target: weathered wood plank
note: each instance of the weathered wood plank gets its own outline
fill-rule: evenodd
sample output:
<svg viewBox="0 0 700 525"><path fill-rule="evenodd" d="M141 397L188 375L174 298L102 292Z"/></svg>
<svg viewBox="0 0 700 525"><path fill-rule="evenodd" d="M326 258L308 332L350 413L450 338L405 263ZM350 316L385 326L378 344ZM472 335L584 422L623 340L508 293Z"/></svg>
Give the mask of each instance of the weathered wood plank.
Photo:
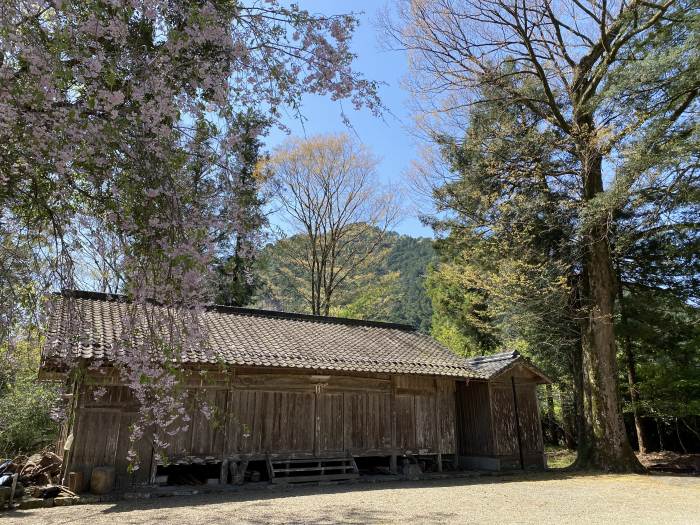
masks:
<svg viewBox="0 0 700 525"><path fill-rule="evenodd" d="M491 390L492 398L492 406L493 434L495 442L495 454L504 456L519 455L515 410L513 399L512 385L504 386L492 386Z"/></svg>
<svg viewBox="0 0 700 525"><path fill-rule="evenodd" d="M456 404L455 400L456 390L456 384L454 380L438 379L438 398L437 402L439 407L439 422L438 426L440 438L439 452L446 454L454 454L456 450L456 439L455 435L456 429Z"/></svg>
<svg viewBox="0 0 700 525"><path fill-rule="evenodd" d="M272 483L277 484L285 484L294 483L311 482L328 481L354 479L358 477L357 473L347 472L349 473L335 474L303 476L297 476L277 478L273 479Z"/></svg>
<svg viewBox="0 0 700 525"><path fill-rule="evenodd" d="M112 410L106 411L99 410L78 409L77 424L74 431L74 442L70 470L83 472L83 479L89 482L92 467L106 465L115 465L119 441L119 437L121 422L121 412Z"/></svg>
<svg viewBox="0 0 700 525"><path fill-rule="evenodd" d="M204 381L188 387L188 414L191 420L188 430L173 437L168 452L169 457L193 455L229 458L233 461L271 456L322 457L349 451L358 456L394 456L409 451L413 453L453 453L455 444L455 384L453 379L413 376L361 377L357 376L269 373L250 373L218 374L215 384L209 389ZM85 401L84 414L94 413L113 418L98 425L103 433L108 433L116 443L101 445L111 456L110 461L116 463L115 453L124 455L128 441L128 426L133 422L134 400L124 385L113 385L101 400ZM209 421L199 408L203 400L212 408L214 417ZM80 461L108 463L106 459L85 455L91 453L89 446ZM148 462L153 455L144 446L142 459ZM121 461L117 471L126 472L126 465ZM145 465L140 472L149 470Z"/></svg>
<svg viewBox="0 0 700 525"><path fill-rule="evenodd" d="M434 451L434 447L436 442L435 405L435 394L430 395L415 395L415 402L416 409L415 413L416 445L418 450L429 450Z"/></svg>
<svg viewBox="0 0 700 525"><path fill-rule="evenodd" d="M397 375L395 385L399 393L417 393L421 394L435 391L435 387L434 378L429 376Z"/></svg>
<svg viewBox="0 0 700 525"><path fill-rule="evenodd" d="M516 390L518 401L519 418L521 433L521 438L524 454L538 453L543 451L542 432L536 395L535 385L529 384L524 385L516 385Z"/></svg>
<svg viewBox="0 0 700 525"><path fill-rule="evenodd" d="M343 435L344 430L343 423L344 416L343 407L343 393L330 393L324 392L319 396L318 405L320 408L320 448L319 453L337 452L341 452L345 450Z"/></svg>
<svg viewBox="0 0 700 525"><path fill-rule="evenodd" d="M212 455L219 456L223 454L225 446L226 392L218 390L204 390L197 392L191 392L193 399L193 411L191 423L193 430L191 434L192 440L190 450L192 455ZM200 408L202 403L206 403L212 417L207 418Z"/></svg>
<svg viewBox="0 0 700 525"><path fill-rule="evenodd" d="M410 394L396 394L396 428L397 436L396 440L398 448L404 450L413 450L417 449L416 438L416 429L415 400L415 396Z"/></svg>
<svg viewBox="0 0 700 525"><path fill-rule="evenodd" d="M457 410L456 419L457 441L457 452L461 455L493 455L493 438L489 389L488 383L472 381L467 383L463 382L458 383L456 388Z"/></svg>
<svg viewBox="0 0 700 525"><path fill-rule="evenodd" d="M149 475L149 467L152 461L153 447L146 436L133 445L136 453L136 460L139 464L139 468L130 472L129 465L127 458L128 451L131 445L130 440L131 425L136 422L137 414L130 412L122 412L120 418L120 423L118 431L118 441L114 464L115 468L116 480L117 488L124 488L130 483L144 483L148 481Z"/></svg>

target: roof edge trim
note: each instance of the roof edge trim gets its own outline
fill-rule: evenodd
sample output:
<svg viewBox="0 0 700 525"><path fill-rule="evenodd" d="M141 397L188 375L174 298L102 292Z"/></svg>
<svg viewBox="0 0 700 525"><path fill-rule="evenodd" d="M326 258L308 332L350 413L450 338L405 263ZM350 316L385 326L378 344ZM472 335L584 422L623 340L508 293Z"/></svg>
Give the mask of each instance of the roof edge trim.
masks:
<svg viewBox="0 0 700 525"><path fill-rule="evenodd" d="M303 321L354 326L362 326L379 328L394 329L410 332L417 332L416 327L407 324L327 316L318 316L307 314L241 307L212 304L205 306L205 310L238 315L245 315L261 317ZM83 299L122 302L128 303L130 300L127 295L68 289L64 289L60 292L56 292L52 295L70 298L79 298ZM162 306L164 304L155 300L148 300L151 304Z"/></svg>
<svg viewBox="0 0 700 525"><path fill-rule="evenodd" d="M491 375L488 379L490 381L502 375L518 365L522 365L541 379L537 384L552 384L553 382L546 374L528 359L520 354L516 350L517 355L513 361L503 368Z"/></svg>

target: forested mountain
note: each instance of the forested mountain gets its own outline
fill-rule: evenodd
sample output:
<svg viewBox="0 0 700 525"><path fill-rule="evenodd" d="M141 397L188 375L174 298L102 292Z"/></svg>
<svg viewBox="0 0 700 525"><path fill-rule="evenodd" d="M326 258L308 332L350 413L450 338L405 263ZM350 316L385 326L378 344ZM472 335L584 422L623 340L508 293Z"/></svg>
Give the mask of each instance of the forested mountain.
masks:
<svg viewBox="0 0 700 525"><path fill-rule="evenodd" d="M384 237L381 246L371 258L349 278L338 294L330 313L335 316L377 320L409 324L426 333L430 332L432 308L424 286L427 269L435 257L431 238L416 238L391 232ZM293 266L284 245L300 241L297 235L266 246L261 253L258 271L261 285L251 304L256 307L296 312L309 312L310 308L303 295L298 292L297 281L303 281L304 277Z"/></svg>

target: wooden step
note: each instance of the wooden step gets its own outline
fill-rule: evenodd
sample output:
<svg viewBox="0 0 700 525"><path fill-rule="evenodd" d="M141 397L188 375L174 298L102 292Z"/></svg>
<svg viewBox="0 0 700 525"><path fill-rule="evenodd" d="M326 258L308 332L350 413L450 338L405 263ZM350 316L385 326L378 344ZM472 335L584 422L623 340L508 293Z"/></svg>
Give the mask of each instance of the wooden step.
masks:
<svg viewBox="0 0 700 525"><path fill-rule="evenodd" d="M311 457L307 458L296 458L282 459L278 458L270 459L269 461L274 464L277 463L313 463L324 462L328 463L337 462L341 462L345 463L353 461L352 458L345 456L342 457L316 458Z"/></svg>
<svg viewBox="0 0 700 525"><path fill-rule="evenodd" d="M267 459L269 476L272 483L300 483L347 480L359 477L359 472L353 457L349 456L318 458L283 458Z"/></svg>
<svg viewBox="0 0 700 525"><path fill-rule="evenodd" d="M353 465L342 465L338 466L325 466L307 467L285 468L273 468L274 473L305 472L309 472L316 471L322 469L325 471L337 470L346 471L350 470L354 471Z"/></svg>

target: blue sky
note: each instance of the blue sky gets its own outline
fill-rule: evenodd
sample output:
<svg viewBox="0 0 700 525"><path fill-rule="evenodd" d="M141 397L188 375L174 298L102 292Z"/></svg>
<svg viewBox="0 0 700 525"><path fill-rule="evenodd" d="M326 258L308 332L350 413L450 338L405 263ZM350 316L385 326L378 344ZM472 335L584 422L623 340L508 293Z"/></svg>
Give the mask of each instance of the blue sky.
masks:
<svg viewBox="0 0 700 525"><path fill-rule="evenodd" d="M336 14L350 11L363 13L358 15L360 22L352 42L353 51L358 55L354 67L367 78L386 83L379 90L383 102L390 112L382 118L375 117L367 110L356 111L347 102L342 106L337 102L332 102L328 97L308 96L304 98L302 111L306 119L303 124L291 116L284 121L294 135L303 136L346 131L354 134L379 158L378 175L383 184L395 188L405 187L404 174L412 159L416 157L417 146L416 139L410 134L411 117L407 107L408 93L401 89L400 83L407 70L407 61L404 52L386 51L380 48L376 24L377 12L385 2L374 0L348 0L343 2L328 0L299 0L300 7L313 13ZM432 236L431 229L423 226L409 205L405 217L394 229L400 233L415 236ZM265 143L271 148L283 142L288 137L285 133L274 128ZM343 109L350 120L354 130L349 130L340 117Z"/></svg>

